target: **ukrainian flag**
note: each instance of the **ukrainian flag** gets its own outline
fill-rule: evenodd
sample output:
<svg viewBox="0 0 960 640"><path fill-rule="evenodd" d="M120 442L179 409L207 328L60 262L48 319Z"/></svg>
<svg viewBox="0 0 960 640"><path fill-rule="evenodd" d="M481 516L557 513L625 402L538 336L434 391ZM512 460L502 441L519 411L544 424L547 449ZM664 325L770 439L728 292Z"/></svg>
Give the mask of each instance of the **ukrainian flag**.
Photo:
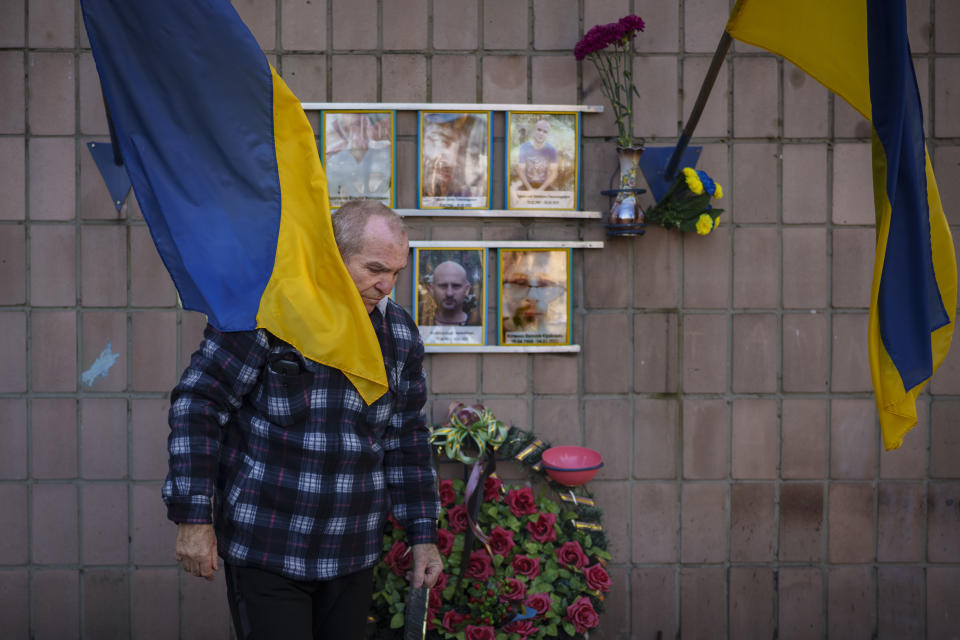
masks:
<svg viewBox="0 0 960 640"><path fill-rule="evenodd" d="M213 326L226 332L264 328L297 348L307 357L343 371L369 404L388 389L380 346L360 297L340 257L333 236L326 181L313 133L300 103L269 64L263 52L228 0L82 0L83 17L122 157L155 244L177 288L184 307L205 313Z"/></svg>
<svg viewBox="0 0 960 640"><path fill-rule="evenodd" d="M726 29L732 37L785 57L843 98L873 124L874 197L877 215L877 242L869 321L868 354L885 449L899 448L905 433L917 424L916 398L947 355L954 330L957 289L957 268L952 241L925 144L920 100L907 37L905 0L738 0Z"/></svg>

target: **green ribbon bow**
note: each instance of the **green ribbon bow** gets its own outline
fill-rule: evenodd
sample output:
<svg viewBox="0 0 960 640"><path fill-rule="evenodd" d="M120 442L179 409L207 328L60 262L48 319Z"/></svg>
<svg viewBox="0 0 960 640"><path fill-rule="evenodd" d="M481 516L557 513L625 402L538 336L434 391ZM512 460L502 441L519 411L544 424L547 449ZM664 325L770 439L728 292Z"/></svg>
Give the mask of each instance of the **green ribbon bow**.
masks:
<svg viewBox="0 0 960 640"><path fill-rule="evenodd" d="M456 403L451 407L446 423L433 428L430 437L430 443L438 447L438 451L450 459L459 461L465 464L473 464L482 458L488 447L492 453L505 441L509 428L494 416L493 412L481 405L467 406L462 403Z"/></svg>

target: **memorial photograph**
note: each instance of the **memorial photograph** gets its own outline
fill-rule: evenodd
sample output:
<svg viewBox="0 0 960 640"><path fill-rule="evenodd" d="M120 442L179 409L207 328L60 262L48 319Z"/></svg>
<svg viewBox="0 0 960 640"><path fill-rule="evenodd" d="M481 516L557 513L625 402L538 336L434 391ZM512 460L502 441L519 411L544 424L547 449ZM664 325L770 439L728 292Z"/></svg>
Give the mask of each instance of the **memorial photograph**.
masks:
<svg viewBox="0 0 960 640"><path fill-rule="evenodd" d="M418 146L418 208L490 209L491 191L491 176L492 114L488 112L421 111L419 115Z"/></svg>
<svg viewBox="0 0 960 640"><path fill-rule="evenodd" d="M338 209L344 202L354 199L367 199L376 200L388 206L394 206L395 182L394 144L395 136L395 113L391 111L324 111L323 116L322 159L328 182L331 209Z"/></svg>
<svg viewBox="0 0 960 640"><path fill-rule="evenodd" d="M571 295L570 249L498 249L499 294L499 344L504 345L524 345L528 346L565 345L570 343Z"/></svg>
<svg viewBox="0 0 960 640"><path fill-rule="evenodd" d="M414 249L415 276L414 299L414 315L425 345L481 345L485 344L486 289L485 285L486 263L486 249Z"/></svg>
<svg viewBox="0 0 960 640"><path fill-rule="evenodd" d="M578 205L578 191L580 167L579 140L579 116L575 113L507 112L507 126L506 157L507 209L576 210Z"/></svg>

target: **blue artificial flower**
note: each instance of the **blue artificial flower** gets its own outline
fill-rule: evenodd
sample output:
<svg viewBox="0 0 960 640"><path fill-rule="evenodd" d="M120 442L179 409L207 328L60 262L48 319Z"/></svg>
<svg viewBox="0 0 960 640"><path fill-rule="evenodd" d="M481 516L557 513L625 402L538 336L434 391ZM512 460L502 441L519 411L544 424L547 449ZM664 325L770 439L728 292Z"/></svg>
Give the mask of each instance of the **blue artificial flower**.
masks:
<svg viewBox="0 0 960 640"><path fill-rule="evenodd" d="M707 173L701 170L697 170L697 173L704 187L704 190L712 196L715 196L717 186L713 179L709 177Z"/></svg>

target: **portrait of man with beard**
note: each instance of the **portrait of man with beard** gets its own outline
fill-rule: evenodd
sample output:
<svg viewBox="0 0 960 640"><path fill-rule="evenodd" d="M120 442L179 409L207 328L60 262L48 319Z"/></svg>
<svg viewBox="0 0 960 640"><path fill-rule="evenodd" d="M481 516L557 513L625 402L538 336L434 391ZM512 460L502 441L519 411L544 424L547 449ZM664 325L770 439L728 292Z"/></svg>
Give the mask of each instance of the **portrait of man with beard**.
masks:
<svg viewBox="0 0 960 640"><path fill-rule="evenodd" d="M419 208L449 208L484 209L490 207L490 156L491 114L487 112L420 112L419 158Z"/></svg>
<svg viewBox="0 0 960 640"><path fill-rule="evenodd" d="M523 345L532 346L569 344L571 314L569 293L571 282L570 263L571 254L569 249L505 249L498 249L500 281L499 307L500 311L499 344L504 345Z"/></svg>
<svg viewBox="0 0 960 640"><path fill-rule="evenodd" d="M425 345L482 345L485 341L485 289L484 282L486 249L417 249L415 253L416 276L415 299L415 317Z"/></svg>

